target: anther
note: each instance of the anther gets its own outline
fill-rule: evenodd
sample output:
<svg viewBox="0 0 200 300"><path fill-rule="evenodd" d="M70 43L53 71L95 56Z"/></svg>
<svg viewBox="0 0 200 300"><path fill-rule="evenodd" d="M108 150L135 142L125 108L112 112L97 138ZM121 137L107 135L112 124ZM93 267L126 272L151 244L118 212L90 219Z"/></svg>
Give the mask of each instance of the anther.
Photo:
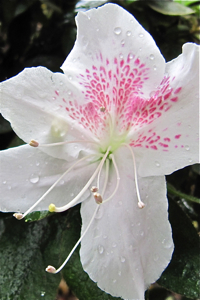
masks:
<svg viewBox="0 0 200 300"><path fill-rule="evenodd" d="M55 273L56 272L56 268L50 265L45 269L48 273Z"/></svg>
<svg viewBox="0 0 200 300"><path fill-rule="evenodd" d="M145 204L141 201L138 202L138 207L141 209L145 207Z"/></svg>
<svg viewBox="0 0 200 300"><path fill-rule="evenodd" d="M94 186L92 186L91 191L93 193L98 192L98 187Z"/></svg>
<svg viewBox="0 0 200 300"><path fill-rule="evenodd" d="M97 204L101 204L103 201L102 197L100 193L95 192L93 195L95 200Z"/></svg>
<svg viewBox="0 0 200 300"><path fill-rule="evenodd" d="M33 140L32 139L29 143L30 146L34 147L38 147L39 145L39 143L37 141Z"/></svg>
<svg viewBox="0 0 200 300"><path fill-rule="evenodd" d="M100 111L103 112L105 112L106 108L104 107L100 107Z"/></svg>
<svg viewBox="0 0 200 300"><path fill-rule="evenodd" d="M55 212L55 208L56 208L55 204L50 204L48 210L49 208L49 212Z"/></svg>
<svg viewBox="0 0 200 300"><path fill-rule="evenodd" d="M23 218L23 214L21 213L14 213L13 215L17 220L21 220Z"/></svg>

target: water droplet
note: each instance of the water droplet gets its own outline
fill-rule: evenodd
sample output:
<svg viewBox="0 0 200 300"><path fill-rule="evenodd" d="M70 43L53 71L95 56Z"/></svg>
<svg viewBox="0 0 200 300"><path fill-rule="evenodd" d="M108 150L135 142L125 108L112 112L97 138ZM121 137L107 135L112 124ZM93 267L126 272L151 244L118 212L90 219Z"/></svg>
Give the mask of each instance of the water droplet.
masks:
<svg viewBox="0 0 200 300"><path fill-rule="evenodd" d="M41 164L38 162L36 162L36 166L39 166Z"/></svg>
<svg viewBox="0 0 200 300"><path fill-rule="evenodd" d="M74 197L74 193L71 193L70 196L73 197Z"/></svg>
<svg viewBox="0 0 200 300"><path fill-rule="evenodd" d="M68 79L71 80L72 80L72 76L70 75L68 75Z"/></svg>
<svg viewBox="0 0 200 300"><path fill-rule="evenodd" d="M158 70L157 69L156 65L154 65L153 68L154 71Z"/></svg>
<svg viewBox="0 0 200 300"><path fill-rule="evenodd" d="M155 165L158 167L160 167L160 163L157 161L155 161Z"/></svg>
<svg viewBox="0 0 200 300"><path fill-rule="evenodd" d="M34 174L32 174L29 180L30 180L30 182L34 184L39 182L39 176Z"/></svg>
<svg viewBox="0 0 200 300"><path fill-rule="evenodd" d="M103 238L106 239L107 239L107 235L104 235Z"/></svg>
<svg viewBox="0 0 200 300"><path fill-rule="evenodd" d="M140 226L142 224L139 222L138 221L137 226Z"/></svg>
<svg viewBox="0 0 200 300"><path fill-rule="evenodd" d="M190 149L191 148L187 145L185 145L185 150L189 151Z"/></svg>
<svg viewBox="0 0 200 300"><path fill-rule="evenodd" d="M3 184L6 184L7 182L8 181L3 181Z"/></svg>
<svg viewBox="0 0 200 300"><path fill-rule="evenodd" d="M143 32L142 34L141 32L139 35L140 38L143 38L144 36Z"/></svg>
<svg viewBox="0 0 200 300"><path fill-rule="evenodd" d="M116 283L117 280L115 279L113 279L113 283Z"/></svg>
<svg viewBox="0 0 200 300"><path fill-rule="evenodd" d="M126 260L125 257L121 256L120 259L123 264Z"/></svg>
<svg viewBox="0 0 200 300"><path fill-rule="evenodd" d="M144 231L143 231L139 234L142 236L144 236Z"/></svg>
<svg viewBox="0 0 200 300"><path fill-rule="evenodd" d="M63 84L63 82L61 80L60 83L61 87Z"/></svg>
<svg viewBox="0 0 200 300"><path fill-rule="evenodd" d="M123 39L121 42L122 47L125 43L125 40Z"/></svg>
<svg viewBox="0 0 200 300"><path fill-rule="evenodd" d="M117 246L116 243L113 243L112 246L114 248Z"/></svg>
<svg viewBox="0 0 200 300"><path fill-rule="evenodd" d="M42 297L45 296L45 292L43 291L41 291L41 295Z"/></svg>
<svg viewBox="0 0 200 300"><path fill-rule="evenodd" d="M123 60L123 54L121 52L119 56L121 60L122 58Z"/></svg>
<svg viewBox="0 0 200 300"><path fill-rule="evenodd" d="M155 58L153 54L150 54L149 58L152 60L156 59Z"/></svg>
<svg viewBox="0 0 200 300"><path fill-rule="evenodd" d="M103 254L104 250L103 246L99 245L98 248L99 254Z"/></svg>
<svg viewBox="0 0 200 300"><path fill-rule="evenodd" d="M61 180L60 183L62 185L66 182L63 180Z"/></svg>
<svg viewBox="0 0 200 300"><path fill-rule="evenodd" d="M97 28L96 31L99 32L99 28Z"/></svg>
<svg viewBox="0 0 200 300"><path fill-rule="evenodd" d="M131 31L127 31L126 34L127 36L131 36Z"/></svg>
<svg viewBox="0 0 200 300"><path fill-rule="evenodd" d="M119 270L118 275L121 276L121 271L120 272Z"/></svg>
<svg viewBox="0 0 200 300"><path fill-rule="evenodd" d="M128 56L128 57L130 60L134 58L132 57L134 57L132 53L131 52Z"/></svg>
<svg viewBox="0 0 200 300"><path fill-rule="evenodd" d="M122 201L120 201L118 202L120 206L122 205Z"/></svg>
<svg viewBox="0 0 200 300"><path fill-rule="evenodd" d="M121 33L121 28L120 27L116 27L114 30L114 32L116 35L120 35Z"/></svg>
<svg viewBox="0 0 200 300"><path fill-rule="evenodd" d="M190 164L191 163L194 161L191 159L188 160Z"/></svg>

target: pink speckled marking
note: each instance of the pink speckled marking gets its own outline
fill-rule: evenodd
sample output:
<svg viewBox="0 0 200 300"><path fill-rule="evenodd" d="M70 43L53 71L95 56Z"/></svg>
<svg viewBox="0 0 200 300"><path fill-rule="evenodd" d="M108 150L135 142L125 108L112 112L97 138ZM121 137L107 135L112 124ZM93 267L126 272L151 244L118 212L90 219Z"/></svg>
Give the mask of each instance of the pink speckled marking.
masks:
<svg viewBox="0 0 200 300"><path fill-rule="evenodd" d="M145 127L151 124L156 120L169 111L174 104L179 100L179 94L183 87L173 89L170 85L172 78L168 77L164 77L159 87L150 95L148 99L145 98L142 91L146 81L149 79L149 68L137 57L130 52L127 57L119 58L115 57L112 61L107 58L104 59L102 55L96 55L95 59L90 59L94 63L77 76L77 80L80 86L85 102L83 105L78 104L78 99L74 99L72 94L62 98L63 106L66 112L69 116L95 135L99 139L103 138L105 132L108 135L111 118L115 129L120 135L130 130L134 132L136 137L130 141L130 145L134 147L140 147L149 148L154 150L161 149L168 152L169 145L174 141L172 137L167 136L168 127L162 130L166 133L162 136L158 135L155 130L151 129L147 132ZM177 134L174 138L179 139L181 135ZM55 91L55 95L59 97L58 91Z"/></svg>

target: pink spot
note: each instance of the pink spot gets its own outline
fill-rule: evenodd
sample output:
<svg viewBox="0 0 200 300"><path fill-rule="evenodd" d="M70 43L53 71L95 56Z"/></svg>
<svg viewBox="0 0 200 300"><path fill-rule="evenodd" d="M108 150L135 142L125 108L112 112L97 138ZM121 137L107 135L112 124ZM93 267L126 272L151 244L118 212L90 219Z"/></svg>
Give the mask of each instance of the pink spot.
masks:
<svg viewBox="0 0 200 300"><path fill-rule="evenodd" d="M159 145L165 148L169 147L168 146L168 145L163 143L159 143Z"/></svg>
<svg viewBox="0 0 200 300"><path fill-rule="evenodd" d="M176 148L179 146L175 145L175 149Z"/></svg>
<svg viewBox="0 0 200 300"><path fill-rule="evenodd" d="M155 150L157 150L157 146L154 145L149 148L151 148ZM146 147L148 148L147 145Z"/></svg>
<svg viewBox="0 0 200 300"><path fill-rule="evenodd" d="M107 58L106 60L106 65L110 64L109 63L109 60Z"/></svg>
<svg viewBox="0 0 200 300"><path fill-rule="evenodd" d="M177 135L175 135L175 139L179 139L181 136L181 134Z"/></svg>
<svg viewBox="0 0 200 300"><path fill-rule="evenodd" d="M169 93L168 91L168 93L164 95L164 100L168 99L172 92L171 90Z"/></svg>
<svg viewBox="0 0 200 300"><path fill-rule="evenodd" d="M92 68L93 70L97 70L97 67L93 65Z"/></svg>
<svg viewBox="0 0 200 300"><path fill-rule="evenodd" d="M120 63L120 67L123 67L124 63L124 60L121 60Z"/></svg>
<svg viewBox="0 0 200 300"><path fill-rule="evenodd" d="M180 92L182 88L183 87L181 87L177 88L174 92L174 94L176 94Z"/></svg>
<svg viewBox="0 0 200 300"><path fill-rule="evenodd" d="M170 99L172 102L177 102L178 101L178 97L175 97Z"/></svg>
<svg viewBox="0 0 200 300"><path fill-rule="evenodd" d="M86 73L90 73L91 72L87 69L86 68Z"/></svg>
<svg viewBox="0 0 200 300"><path fill-rule="evenodd" d="M140 64L140 60L137 58L135 61L135 65L139 65Z"/></svg>
<svg viewBox="0 0 200 300"><path fill-rule="evenodd" d="M180 126L181 124L181 122L177 123L177 126Z"/></svg>
<svg viewBox="0 0 200 300"><path fill-rule="evenodd" d="M59 96L59 92L57 91L55 91L55 93L58 97Z"/></svg>
<svg viewBox="0 0 200 300"><path fill-rule="evenodd" d="M170 142L170 138L164 138L164 141L169 142Z"/></svg>

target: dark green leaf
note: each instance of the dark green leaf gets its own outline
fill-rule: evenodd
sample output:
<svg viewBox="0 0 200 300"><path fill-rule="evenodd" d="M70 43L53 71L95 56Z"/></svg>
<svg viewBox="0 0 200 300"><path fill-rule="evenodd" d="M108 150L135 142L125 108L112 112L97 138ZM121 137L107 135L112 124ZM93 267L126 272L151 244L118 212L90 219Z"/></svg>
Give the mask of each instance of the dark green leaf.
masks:
<svg viewBox="0 0 200 300"><path fill-rule="evenodd" d="M25 220L25 222L29 222L38 221L50 216L54 214L54 213L47 211L35 211L30 213L24 218Z"/></svg>
<svg viewBox="0 0 200 300"><path fill-rule="evenodd" d="M167 288L175 292L183 295L190 298L199 298L200 285L199 268L200 270L199 249L199 237L196 230L192 225L191 221L178 205L174 201L169 198L169 217L172 228L175 250L171 262L158 281L158 283Z"/></svg>
<svg viewBox="0 0 200 300"><path fill-rule="evenodd" d="M169 183L167 185L167 189L169 194L177 196L184 199L188 201L194 202L200 204L200 199L192 196L190 195L188 195L179 191L175 189L175 187Z"/></svg>

